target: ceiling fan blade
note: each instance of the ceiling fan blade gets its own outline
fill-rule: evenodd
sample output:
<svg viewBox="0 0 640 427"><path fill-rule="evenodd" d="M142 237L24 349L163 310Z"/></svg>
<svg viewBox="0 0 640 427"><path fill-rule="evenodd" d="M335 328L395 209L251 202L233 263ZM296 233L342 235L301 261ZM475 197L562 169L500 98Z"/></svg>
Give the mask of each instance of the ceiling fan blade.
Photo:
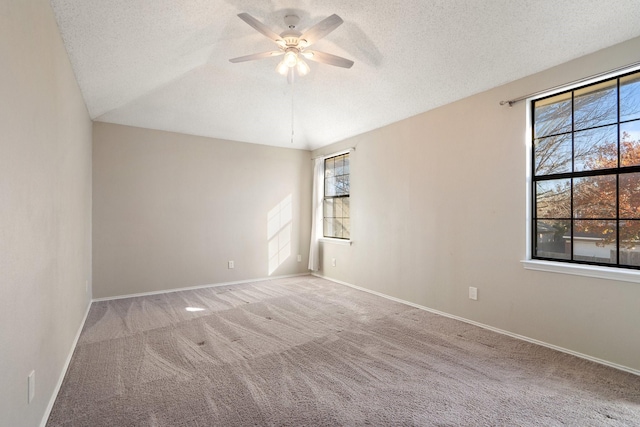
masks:
<svg viewBox="0 0 640 427"><path fill-rule="evenodd" d="M236 15L259 32L276 43L280 44L284 44L284 40L276 33L274 32L262 23L247 13L241 13Z"/></svg>
<svg viewBox="0 0 640 427"><path fill-rule="evenodd" d="M302 54L305 59L311 60L317 62L340 67L346 68L350 68L353 66L354 62L348 59L338 56L322 52L316 51L304 51Z"/></svg>
<svg viewBox="0 0 640 427"><path fill-rule="evenodd" d="M304 47L307 47L316 42L327 35L334 30L344 22L337 14L333 14L312 27L299 37L300 41L304 40Z"/></svg>
<svg viewBox="0 0 640 427"><path fill-rule="evenodd" d="M265 52L248 55L230 59L229 62L235 63L255 60L283 55L285 53L282 51L272 51L268 52Z"/></svg>

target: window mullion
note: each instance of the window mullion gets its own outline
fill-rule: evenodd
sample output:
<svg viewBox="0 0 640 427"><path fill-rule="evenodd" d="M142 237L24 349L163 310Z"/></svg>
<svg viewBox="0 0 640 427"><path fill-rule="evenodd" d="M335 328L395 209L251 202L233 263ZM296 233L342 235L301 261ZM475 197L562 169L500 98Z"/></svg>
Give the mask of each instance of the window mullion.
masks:
<svg viewBox="0 0 640 427"><path fill-rule="evenodd" d="M620 134L620 79L618 78L616 83L617 93L617 165L618 170L616 174L616 218L615 222L616 226L616 265L620 266L621 253L620 236L620 177L621 157Z"/></svg>
<svg viewBox="0 0 640 427"><path fill-rule="evenodd" d="M575 92L571 91L571 170L572 176L570 180L570 219L569 223L570 227L570 260L575 261L574 246L575 246L574 225L574 220L575 216L574 209L574 180L573 173L575 173Z"/></svg>

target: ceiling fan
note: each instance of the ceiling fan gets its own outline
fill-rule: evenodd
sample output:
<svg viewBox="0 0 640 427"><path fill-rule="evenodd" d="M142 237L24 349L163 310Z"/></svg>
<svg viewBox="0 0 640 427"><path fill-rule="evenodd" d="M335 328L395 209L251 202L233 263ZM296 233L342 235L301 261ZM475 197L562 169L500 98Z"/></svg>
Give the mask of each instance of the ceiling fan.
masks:
<svg viewBox="0 0 640 427"><path fill-rule="evenodd" d="M338 15L334 14L316 24L304 33L295 30L300 18L296 15L292 14L284 16L284 21L288 28L279 35L247 13L241 13L237 16L278 45L279 50L258 53L230 59L230 62L235 63L267 58L284 55L284 57L275 70L287 77L289 83L293 83L296 73L302 77L310 71L309 66L304 59L345 68L349 68L355 63L345 58L322 52L306 49L311 45L324 37L344 22Z"/></svg>

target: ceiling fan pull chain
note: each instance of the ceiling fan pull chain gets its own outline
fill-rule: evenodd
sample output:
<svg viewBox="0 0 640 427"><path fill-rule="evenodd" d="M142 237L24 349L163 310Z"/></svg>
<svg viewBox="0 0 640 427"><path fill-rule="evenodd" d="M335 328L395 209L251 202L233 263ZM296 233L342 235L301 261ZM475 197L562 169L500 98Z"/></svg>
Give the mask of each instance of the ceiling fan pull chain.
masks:
<svg viewBox="0 0 640 427"><path fill-rule="evenodd" d="M292 80L291 85L291 144L293 144L294 140L294 94L295 80Z"/></svg>

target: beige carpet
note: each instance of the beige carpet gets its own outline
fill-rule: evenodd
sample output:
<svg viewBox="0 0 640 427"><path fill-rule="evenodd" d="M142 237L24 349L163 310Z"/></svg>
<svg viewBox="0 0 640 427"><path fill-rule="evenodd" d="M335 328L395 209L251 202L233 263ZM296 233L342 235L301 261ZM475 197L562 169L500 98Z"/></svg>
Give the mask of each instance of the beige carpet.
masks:
<svg viewBox="0 0 640 427"><path fill-rule="evenodd" d="M363 425L398 426L640 426L640 377L514 339L311 276L300 277L93 303L47 426L353 426ZM186 307L205 309L191 312Z"/></svg>

